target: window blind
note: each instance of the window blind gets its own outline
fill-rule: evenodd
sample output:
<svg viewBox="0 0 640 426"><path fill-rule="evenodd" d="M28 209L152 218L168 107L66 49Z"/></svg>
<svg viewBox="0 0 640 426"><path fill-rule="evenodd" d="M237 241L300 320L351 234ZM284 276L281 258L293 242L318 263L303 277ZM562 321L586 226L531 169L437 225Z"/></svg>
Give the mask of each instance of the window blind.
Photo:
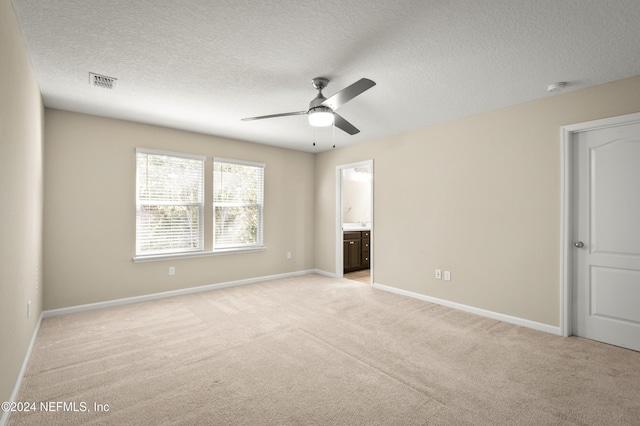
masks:
<svg viewBox="0 0 640 426"><path fill-rule="evenodd" d="M204 172L205 157L137 148L136 153L136 255L148 255L203 250Z"/></svg>
<svg viewBox="0 0 640 426"><path fill-rule="evenodd" d="M250 247L252 246L259 247L263 246L263 209L264 187L264 164L217 158L214 158L214 194L213 198L214 214L214 249Z"/></svg>

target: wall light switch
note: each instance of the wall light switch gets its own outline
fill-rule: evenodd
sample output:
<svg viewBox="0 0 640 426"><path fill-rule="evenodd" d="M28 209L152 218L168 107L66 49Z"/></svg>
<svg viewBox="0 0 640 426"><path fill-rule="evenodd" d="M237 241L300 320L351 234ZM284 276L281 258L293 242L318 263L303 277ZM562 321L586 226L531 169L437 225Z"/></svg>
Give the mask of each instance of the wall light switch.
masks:
<svg viewBox="0 0 640 426"><path fill-rule="evenodd" d="M435 272L435 278L438 279L442 279L442 271L440 269L436 269Z"/></svg>
<svg viewBox="0 0 640 426"><path fill-rule="evenodd" d="M449 271L444 271L444 279L447 281L451 281L451 272Z"/></svg>

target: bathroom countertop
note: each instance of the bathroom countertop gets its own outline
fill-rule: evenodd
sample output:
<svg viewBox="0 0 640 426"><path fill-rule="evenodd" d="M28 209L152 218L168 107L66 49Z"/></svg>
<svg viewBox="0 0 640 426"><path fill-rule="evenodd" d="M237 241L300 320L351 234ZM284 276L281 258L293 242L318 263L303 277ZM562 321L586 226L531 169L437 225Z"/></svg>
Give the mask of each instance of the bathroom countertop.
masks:
<svg viewBox="0 0 640 426"><path fill-rule="evenodd" d="M364 225L361 223L343 223L342 227L343 231L370 231L371 228L369 223L365 223Z"/></svg>

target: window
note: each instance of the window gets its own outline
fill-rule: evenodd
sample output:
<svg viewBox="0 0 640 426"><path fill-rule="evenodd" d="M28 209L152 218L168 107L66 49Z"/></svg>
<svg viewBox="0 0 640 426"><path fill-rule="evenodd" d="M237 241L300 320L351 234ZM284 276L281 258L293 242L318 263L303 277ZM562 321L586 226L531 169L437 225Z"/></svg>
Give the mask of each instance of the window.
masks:
<svg viewBox="0 0 640 426"><path fill-rule="evenodd" d="M263 247L263 204L264 182L264 164L247 162L218 158L214 158L213 196L214 218L214 249L220 249L254 247Z"/></svg>
<svg viewBox="0 0 640 426"><path fill-rule="evenodd" d="M203 186L205 157L144 149L136 149L136 256L199 251L203 249L203 219L204 213Z"/></svg>

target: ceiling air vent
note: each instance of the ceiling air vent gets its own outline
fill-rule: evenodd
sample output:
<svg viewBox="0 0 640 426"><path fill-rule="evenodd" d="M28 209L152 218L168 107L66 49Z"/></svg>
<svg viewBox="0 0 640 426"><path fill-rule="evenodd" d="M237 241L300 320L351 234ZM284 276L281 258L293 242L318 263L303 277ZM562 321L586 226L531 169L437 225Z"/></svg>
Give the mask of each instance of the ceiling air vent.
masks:
<svg viewBox="0 0 640 426"><path fill-rule="evenodd" d="M89 73L90 80L90 84L93 86L99 87L107 89L114 89L116 84L117 80L116 78L106 76L93 73Z"/></svg>

